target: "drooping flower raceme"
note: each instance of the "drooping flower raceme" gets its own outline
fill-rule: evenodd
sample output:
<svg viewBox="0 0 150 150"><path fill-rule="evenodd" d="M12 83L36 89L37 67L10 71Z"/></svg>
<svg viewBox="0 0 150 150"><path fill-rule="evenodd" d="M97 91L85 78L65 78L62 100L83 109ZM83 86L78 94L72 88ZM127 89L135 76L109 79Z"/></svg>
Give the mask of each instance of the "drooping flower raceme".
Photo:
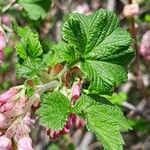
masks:
<svg viewBox="0 0 150 150"><path fill-rule="evenodd" d="M0 141L2 141L4 142L0 142L0 150L12 150L11 146L12 146L11 140L13 139L19 150L33 150L32 146L32 142L29 135L31 130L31 126L35 123L35 120L31 118L31 111L25 112L25 109L24 111L27 102L27 98L25 97L24 90L20 88L13 87L4 93L0 95L0 129L6 129L1 131L0 137ZM5 140L5 141L2 140L6 139Z"/></svg>

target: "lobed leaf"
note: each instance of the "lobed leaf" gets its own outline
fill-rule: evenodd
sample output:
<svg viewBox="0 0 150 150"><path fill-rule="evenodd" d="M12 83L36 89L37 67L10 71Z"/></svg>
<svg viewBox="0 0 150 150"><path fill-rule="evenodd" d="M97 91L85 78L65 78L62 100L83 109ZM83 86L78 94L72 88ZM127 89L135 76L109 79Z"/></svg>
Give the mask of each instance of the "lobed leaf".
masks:
<svg viewBox="0 0 150 150"><path fill-rule="evenodd" d="M18 35L21 39L20 38L20 42L17 43L15 47L18 55L23 59L25 60L26 59L29 57L31 58L29 59L34 59L38 57L40 57L43 52L42 47L39 40L38 34L32 32L30 28L26 27L25 28L15 27L15 30Z"/></svg>
<svg viewBox="0 0 150 150"><path fill-rule="evenodd" d="M112 103L103 103L100 99L98 102L96 98L95 100L92 96L90 97L86 95L82 95L79 99L77 103L74 108L76 113L77 114L81 116L82 117L83 115L85 120L86 119L87 124L87 128L91 131L95 133L99 141L100 140L101 141L103 145L106 150L119 150L123 149L123 146L124 142L122 137L120 133L122 131L126 131L132 127L130 125L124 116L120 108L111 104Z"/></svg>
<svg viewBox="0 0 150 150"><path fill-rule="evenodd" d="M89 90L92 92L96 92L101 94L112 93L115 86L117 86L124 82L127 78L127 66L133 57L134 55L134 50L130 46L132 39L128 32L123 29L119 26L119 20L115 14L108 10L101 9L88 16L86 16L76 13L70 14L64 24L62 28L62 32L64 40L68 43L73 45L80 54L79 57L81 64L81 68L84 73L86 77L90 82Z"/></svg>
<svg viewBox="0 0 150 150"><path fill-rule="evenodd" d="M39 114L40 118L40 124L48 128L51 128L53 130L59 130L63 128L65 124L70 113L70 103L67 97L64 96L64 95L57 91L58 92L46 93L48 94L43 94L41 100L42 103L40 108L36 111Z"/></svg>

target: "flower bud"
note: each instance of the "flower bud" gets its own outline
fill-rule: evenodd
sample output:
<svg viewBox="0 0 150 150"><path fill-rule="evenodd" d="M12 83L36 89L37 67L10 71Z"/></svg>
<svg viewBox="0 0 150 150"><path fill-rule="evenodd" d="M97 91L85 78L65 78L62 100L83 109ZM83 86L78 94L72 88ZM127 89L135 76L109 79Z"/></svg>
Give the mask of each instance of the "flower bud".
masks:
<svg viewBox="0 0 150 150"><path fill-rule="evenodd" d="M10 89L4 93L0 95L0 103L6 103L9 99L10 98L16 94L17 92L17 90L13 88Z"/></svg>
<svg viewBox="0 0 150 150"><path fill-rule="evenodd" d="M81 83L77 83L79 84L74 84L72 88L72 97L73 103L80 97L81 89Z"/></svg>
<svg viewBox="0 0 150 150"><path fill-rule="evenodd" d="M1 136L0 139L0 150L12 150L12 144L11 140L7 137L5 136Z"/></svg>
<svg viewBox="0 0 150 150"><path fill-rule="evenodd" d="M2 107L4 111L8 111L12 109L15 104L15 102L11 102L13 101L9 102L8 102L2 105Z"/></svg>
<svg viewBox="0 0 150 150"><path fill-rule="evenodd" d="M25 137L20 138L18 142L18 146L17 144L19 150L34 150L32 147L32 141L30 137L29 136L25 136Z"/></svg>
<svg viewBox="0 0 150 150"><path fill-rule="evenodd" d="M10 25L11 24L11 20L9 15L3 15L2 18L2 23L7 24L5 25Z"/></svg>

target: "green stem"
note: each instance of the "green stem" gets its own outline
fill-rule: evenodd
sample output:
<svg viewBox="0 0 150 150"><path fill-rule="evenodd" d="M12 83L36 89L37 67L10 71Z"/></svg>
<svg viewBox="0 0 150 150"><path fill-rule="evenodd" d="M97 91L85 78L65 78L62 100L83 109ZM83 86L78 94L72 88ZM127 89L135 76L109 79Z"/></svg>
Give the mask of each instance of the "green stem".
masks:
<svg viewBox="0 0 150 150"><path fill-rule="evenodd" d="M33 96L31 96L25 106L24 110L24 114L28 113L27 112L31 107L34 103L34 102L39 101L40 101L40 95L46 91L48 90L52 90L52 89L56 88L59 83L57 80L53 80L55 81L52 81L43 85L43 87L39 88L35 93Z"/></svg>

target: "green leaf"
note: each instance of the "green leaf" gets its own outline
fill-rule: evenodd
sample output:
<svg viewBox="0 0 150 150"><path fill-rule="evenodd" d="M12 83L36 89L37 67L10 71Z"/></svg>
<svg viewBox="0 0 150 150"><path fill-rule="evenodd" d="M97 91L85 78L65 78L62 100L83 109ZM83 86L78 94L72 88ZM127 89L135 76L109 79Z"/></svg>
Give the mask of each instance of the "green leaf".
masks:
<svg viewBox="0 0 150 150"><path fill-rule="evenodd" d="M101 9L88 16L86 16L76 13L70 14L62 27L62 32L64 40L68 43L73 45L80 54L78 57L81 63L81 68L84 73L86 77L90 82L89 90L92 92L96 92L102 94L112 93L115 86L119 86L122 83L127 79L127 67L134 55L134 50L130 46L132 39L128 32L123 29L119 26L119 20L115 14L108 10Z"/></svg>
<svg viewBox="0 0 150 150"><path fill-rule="evenodd" d="M34 60L29 59L25 60L22 64L17 64L17 69L16 67L17 71L17 75L19 78L22 77L29 79L33 79L37 78L39 73L43 70L43 67L41 63L41 59L36 59Z"/></svg>
<svg viewBox="0 0 150 150"><path fill-rule="evenodd" d="M79 115L80 114L83 112L85 112L87 108L93 105L94 104L96 104L96 101L88 96L86 95L81 95L81 96L78 100L74 108L75 113Z"/></svg>
<svg viewBox="0 0 150 150"><path fill-rule="evenodd" d="M58 92L54 92L45 94L42 95L41 103L42 102L41 106L36 112L39 114L40 118L40 124L48 128L50 128L54 130L59 130L63 128L65 124L70 113L70 102L67 97L64 96L64 95L57 91Z"/></svg>
<svg viewBox="0 0 150 150"><path fill-rule="evenodd" d="M83 20L82 19L81 17L81 20L80 20L77 18L81 16L77 14L70 14L70 15L65 23L63 24L62 29L63 35L62 35L64 40L66 40L69 44L73 44L75 45L77 49L82 50L84 50L86 43L86 35L84 29L84 28L81 24L82 22L81 21L85 21L84 20L84 16L83 19Z"/></svg>
<svg viewBox="0 0 150 150"><path fill-rule="evenodd" d="M119 150L123 149L123 146L124 142L122 137L120 133L122 131L126 131L129 129L131 129L131 127L126 118L124 117L122 112L120 108L111 104L112 103L103 103L100 96L100 100L98 101L91 96L92 97L90 97L86 95L82 95L77 102L74 108L75 113L81 116L82 118L84 115L84 119L86 119L87 124L87 128L91 131L95 133L99 141L100 140L101 141L105 149L110 150Z"/></svg>
<svg viewBox="0 0 150 150"><path fill-rule="evenodd" d="M100 104L102 105L94 105L86 109L87 126L89 130L94 132L99 140L101 141L105 149L110 150L119 150L123 149L123 146L124 142L120 133L120 131L126 131L131 128L128 122L121 111L120 108L112 105L104 104Z"/></svg>
<svg viewBox="0 0 150 150"><path fill-rule="evenodd" d="M24 9L28 14L29 18L33 20L38 20L39 18L44 19L46 16L46 14L49 9L51 5L51 2L53 1L49 0L18 0L18 2Z"/></svg>
<svg viewBox="0 0 150 150"><path fill-rule="evenodd" d="M90 90L95 92L99 91L97 92L104 94L108 94L109 92L113 92L113 86L117 86L119 85L127 79L127 70L123 67L119 65L110 63L108 62L99 61L95 60L88 60L83 63L82 64L82 69L85 74L91 82L89 89Z"/></svg>
<svg viewBox="0 0 150 150"><path fill-rule="evenodd" d="M60 150L59 146L57 144L53 144L49 146L48 149L49 150Z"/></svg>
<svg viewBox="0 0 150 150"><path fill-rule="evenodd" d="M20 38L20 42L17 43L15 47L18 55L23 59L25 60L29 57L31 58L29 59L34 59L38 57L40 57L43 52L39 39L38 34L32 32L30 28L26 27L25 28L21 28L17 26L15 27L14 28L14 29L18 35L21 39Z"/></svg>
<svg viewBox="0 0 150 150"><path fill-rule="evenodd" d="M75 57L76 59L76 54L74 49L75 48L70 45L68 45L62 42L59 43L53 46L49 52L44 56L44 63L48 65L46 66L53 66L59 63L65 62L69 63L73 61L74 61Z"/></svg>

